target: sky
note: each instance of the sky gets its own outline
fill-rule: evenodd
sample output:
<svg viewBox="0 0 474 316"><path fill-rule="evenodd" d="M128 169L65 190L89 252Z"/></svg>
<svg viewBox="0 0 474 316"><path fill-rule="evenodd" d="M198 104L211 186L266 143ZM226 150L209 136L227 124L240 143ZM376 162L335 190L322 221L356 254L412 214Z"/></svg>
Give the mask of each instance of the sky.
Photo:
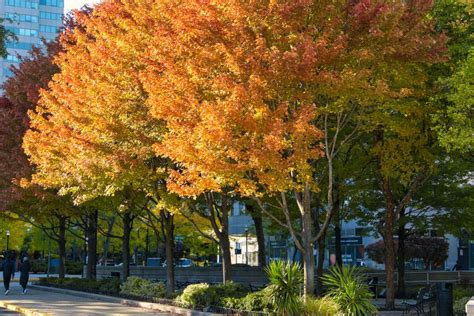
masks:
<svg viewBox="0 0 474 316"><path fill-rule="evenodd" d="M67 12L71 10L72 9L76 9L80 8L85 4L93 4L99 2L98 0L65 0L65 12Z"/></svg>

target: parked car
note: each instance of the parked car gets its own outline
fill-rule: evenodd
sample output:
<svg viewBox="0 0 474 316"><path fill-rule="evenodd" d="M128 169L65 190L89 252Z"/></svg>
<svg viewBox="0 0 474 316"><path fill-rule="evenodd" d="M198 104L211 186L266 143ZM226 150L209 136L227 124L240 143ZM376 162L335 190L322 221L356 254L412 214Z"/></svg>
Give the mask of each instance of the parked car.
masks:
<svg viewBox="0 0 474 316"><path fill-rule="evenodd" d="M163 263L161 258L147 258L147 262L146 266L151 267L159 267L163 266Z"/></svg>
<svg viewBox="0 0 474 316"><path fill-rule="evenodd" d="M181 258L174 262L175 267L185 268L194 266L195 265L193 261L191 259L185 258ZM165 260L163 264L163 267L167 267L165 266L167 265L166 260Z"/></svg>

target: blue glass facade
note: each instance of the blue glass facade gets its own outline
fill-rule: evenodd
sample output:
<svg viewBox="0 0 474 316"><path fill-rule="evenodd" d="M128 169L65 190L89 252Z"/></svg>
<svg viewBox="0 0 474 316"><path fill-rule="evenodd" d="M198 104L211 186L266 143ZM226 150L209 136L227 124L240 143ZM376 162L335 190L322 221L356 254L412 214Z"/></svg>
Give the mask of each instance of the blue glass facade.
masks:
<svg viewBox="0 0 474 316"><path fill-rule="evenodd" d="M11 65L17 65L19 61L16 55L26 56L33 46L42 46L42 39L51 40L55 39L58 31L62 24L62 20L64 12L64 0L0 0L0 15L4 20L3 24L17 36L17 41L13 41L6 43L8 55L2 62L0 69L0 84L4 82L13 73L9 69Z"/></svg>

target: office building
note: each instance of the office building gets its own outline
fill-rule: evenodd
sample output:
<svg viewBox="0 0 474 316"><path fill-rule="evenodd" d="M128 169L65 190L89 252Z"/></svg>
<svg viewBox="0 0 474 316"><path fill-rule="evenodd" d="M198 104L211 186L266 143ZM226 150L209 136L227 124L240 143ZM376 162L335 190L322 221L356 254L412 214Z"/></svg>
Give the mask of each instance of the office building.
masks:
<svg viewBox="0 0 474 316"><path fill-rule="evenodd" d="M1 61L0 74L0 83L3 83L11 74L10 66L20 63L17 55L26 56L33 46L42 46L42 38L49 40L54 40L61 25L64 11L64 0L0 0L0 16L4 19L3 23L7 29L16 35L17 39L6 43L8 54L6 58Z"/></svg>

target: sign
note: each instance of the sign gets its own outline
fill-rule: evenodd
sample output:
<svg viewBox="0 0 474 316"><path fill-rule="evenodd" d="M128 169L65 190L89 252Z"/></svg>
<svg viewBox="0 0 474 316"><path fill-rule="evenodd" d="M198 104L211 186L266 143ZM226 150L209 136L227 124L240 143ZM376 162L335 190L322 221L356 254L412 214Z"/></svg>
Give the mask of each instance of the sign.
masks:
<svg viewBox="0 0 474 316"><path fill-rule="evenodd" d="M342 237L341 240L341 245L362 245L362 237L360 236L356 236L354 237Z"/></svg>

